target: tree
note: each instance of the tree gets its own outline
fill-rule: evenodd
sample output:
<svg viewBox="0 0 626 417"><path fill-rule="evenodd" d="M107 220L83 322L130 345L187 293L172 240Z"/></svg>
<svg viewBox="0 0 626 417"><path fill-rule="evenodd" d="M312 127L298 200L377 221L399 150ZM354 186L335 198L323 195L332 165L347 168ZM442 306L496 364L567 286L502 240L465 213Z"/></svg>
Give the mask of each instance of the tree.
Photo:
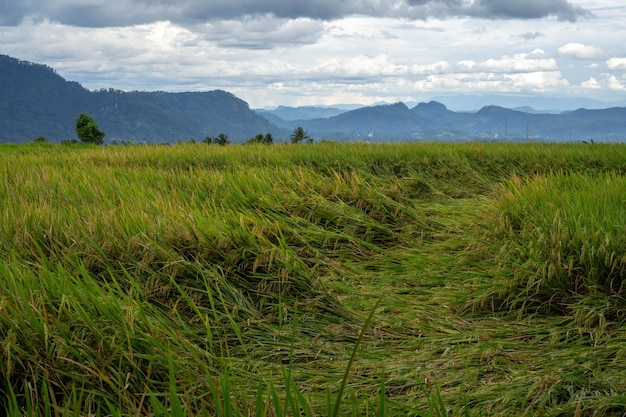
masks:
<svg viewBox="0 0 626 417"><path fill-rule="evenodd" d="M105 133L99 130L96 123L92 117L84 113L80 113L80 114L76 122L76 130L78 138L84 143L101 145L103 143L103 139L105 135Z"/></svg>
<svg viewBox="0 0 626 417"><path fill-rule="evenodd" d="M225 133L220 133L217 137L216 139L215 137L213 143L224 146L229 144L230 142L228 135L224 134Z"/></svg>
<svg viewBox="0 0 626 417"><path fill-rule="evenodd" d="M309 133L302 128L300 126L295 129L291 135L290 140L292 144L296 144L304 141L308 141L312 139L308 134Z"/></svg>
<svg viewBox="0 0 626 417"><path fill-rule="evenodd" d="M246 143L252 144L256 144L263 143L263 141L264 137L262 133L260 133L255 136L247 140Z"/></svg>
<svg viewBox="0 0 626 417"><path fill-rule="evenodd" d="M273 143L273 137L271 133L266 133L266 134L263 138L263 143L268 145L272 145Z"/></svg>
<svg viewBox="0 0 626 417"><path fill-rule="evenodd" d="M212 144L214 140L213 139L212 137L208 136L206 136L203 140L202 142L206 144Z"/></svg>
<svg viewBox="0 0 626 417"><path fill-rule="evenodd" d="M264 134L260 133L255 136L247 140L246 143L251 144L265 144L269 145L273 144L273 137L270 133Z"/></svg>

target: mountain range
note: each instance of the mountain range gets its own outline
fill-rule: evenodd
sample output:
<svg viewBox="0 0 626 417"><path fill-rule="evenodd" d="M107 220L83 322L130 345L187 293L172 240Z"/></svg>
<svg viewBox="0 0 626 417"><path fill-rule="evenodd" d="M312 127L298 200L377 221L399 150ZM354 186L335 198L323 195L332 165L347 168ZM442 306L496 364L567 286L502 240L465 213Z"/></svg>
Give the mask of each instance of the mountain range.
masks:
<svg viewBox="0 0 626 417"><path fill-rule="evenodd" d="M233 142L243 141L260 133L271 133L278 136L288 134L250 109L247 103L228 92L222 91L178 93L156 92L126 92L112 89L95 91L89 91L76 82L66 81L48 66L20 60L0 54L0 142L27 142L41 135L52 142L76 137L75 124L80 112L87 113L95 119L100 129L106 133L105 141L164 142L186 141L192 138L200 141L207 136L213 137L225 132Z"/></svg>
<svg viewBox="0 0 626 417"><path fill-rule="evenodd" d="M602 109L581 109L556 113L542 113L529 108L512 109L491 105L474 112L457 112L449 110L445 105L436 101L421 103L410 109L402 103L367 107L345 112L328 118L316 118L293 120L284 120L271 112L267 117L273 123L288 130L300 125L314 137L348 140L388 141L393 140L433 140L438 141L483 140L540 141L581 141L585 140L606 141L624 141L626 137L626 107L617 107Z"/></svg>
<svg viewBox="0 0 626 417"><path fill-rule="evenodd" d="M91 115L106 134L105 141L172 142L194 138L198 140L225 132L234 143L242 142L260 133L271 133L277 141L288 141L291 130L302 126L315 140L368 141L411 141L416 140L449 141L472 140L547 141L624 141L626 137L626 107L618 107L555 112L541 112L528 107L511 108L489 105L475 111L452 111L439 101L420 103L410 108L403 103L385 104L352 109L314 106L294 107L281 106L272 110L252 110L246 102L225 91L174 93L109 90L89 91L76 82L67 81L47 66L0 55L0 142L28 142L41 135L52 141L75 138L75 121L81 112Z"/></svg>

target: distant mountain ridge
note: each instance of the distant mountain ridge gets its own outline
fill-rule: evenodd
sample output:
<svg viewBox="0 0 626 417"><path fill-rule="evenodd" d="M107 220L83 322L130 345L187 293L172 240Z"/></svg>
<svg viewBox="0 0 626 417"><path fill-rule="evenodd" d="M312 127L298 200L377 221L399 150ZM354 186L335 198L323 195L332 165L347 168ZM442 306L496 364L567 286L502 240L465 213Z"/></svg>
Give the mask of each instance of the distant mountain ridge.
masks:
<svg viewBox="0 0 626 417"><path fill-rule="evenodd" d="M455 112L450 110L442 103L433 101L426 103L420 103L411 109L402 103L367 107L345 112L333 117L293 121L277 120L276 115L271 121L288 130L300 125L313 136L321 138L328 137L345 140L455 140L575 141L591 140L620 142L626 140L626 108L618 107L591 110L583 109L555 114L515 110L493 105L486 106L476 112Z"/></svg>
<svg viewBox="0 0 626 417"><path fill-rule="evenodd" d="M173 93L161 92L125 92L111 89L91 92L75 82L66 81L48 66L20 60L0 54L0 142L27 142L41 135L52 141L76 138L75 122L80 112L90 114L106 134L105 141L168 142L193 138L200 140L207 136L216 136L220 133L228 134L232 142L244 141L260 133L271 133L278 137L285 137L289 133L282 130L251 110L247 103L230 93L220 90L205 92Z"/></svg>
<svg viewBox="0 0 626 417"><path fill-rule="evenodd" d="M332 107L312 106L303 106L297 107L283 106L279 106L273 110L258 109L254 111L270 120L270 117L276 116L285 121L305 120L317 118L326 118L338 115L347 111L342 109Z"/></svg>
<svg viewBox="0 0 626 417"><path fill-rule="evenodd" d="M271 133L277 141L287 141L293 128L302 127L316 140L401 141L426 140L464 141L469 140L552 141L626 141L626 108L581 109L559 113L541 113L528 108L511 109L491 104L473 112L452 111L438 101L419 103L411 108L402 103L378 105L353 109L308 106L299 108L282 106L274 110L251 110L246 102L225 91L175 93L159 92L127 92L116 90L89 91L76 82L66 81L50 67L0 55L0 142L28 142L41 135L52 141L75 138L75 122L81 111L90 114L106 134L105 141L162 142L186 141L226 133L234 143L244 141L260 133Z"/></svg>

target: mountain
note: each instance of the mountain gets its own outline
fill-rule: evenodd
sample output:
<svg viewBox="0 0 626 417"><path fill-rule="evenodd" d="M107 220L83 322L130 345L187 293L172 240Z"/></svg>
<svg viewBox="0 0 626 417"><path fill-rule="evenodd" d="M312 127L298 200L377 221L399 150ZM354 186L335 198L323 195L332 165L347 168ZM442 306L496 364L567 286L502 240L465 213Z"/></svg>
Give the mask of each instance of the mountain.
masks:
<svg viewBox="0 0 626 417"><path fill-rule="evenodd" d="M0 54L0 142L27 142L39 136L55 141L76 137L75 122L81 112L87 113L95 119L100 129L106 133L105 141L168 142L193 138L200 140L207 136L216 136L220 133L227 133L232 142L241 142L260 133L271 133L277 138L285 138L289 132L282 130L251 110L244 101L225 91L178 93L154 92L125 92L111 89L91 92L75 82L66 81L48 66L20 60Z"/></svg>
<svg viewBox="0 0 626 417"><path fill-rule="evenodd" d="M457 112L449 110L444 104L436 101L425 103L419 103L411 109L402 103L364 107L327 118L286 121L274 115L267 115L269 120L283 128L291 130L298 126L303 127L315 139L361 140L376 141L409 140L462 141L468 140L553 141L577 141L593 139L597 141L626 141L626 108L619 107L604 109L583 109L555 114L522 109L513 109L492 105L486 106L475 112Z"/></svg>
<svg viewBox="0 0 626 417"><path fill-rule="evenodd" d="M46 66L25 61L21 61L7 56L0 55L0 142L19 142L31 140L40 135L47 135L51 138L58 139L75 137L75 123L79 113L90 105L90 93L77 83L66 81L52 69Z"/></svg>
<svg viewBox="0 0 626 417"><path fill-rule="evenodd" d="M619 107L606 109L598 109L590 110L584 109L556 114L544 113L530 113L493 105L487 106L474 113L453 112L446 109L442 105L431 102L429 111L421 104L412 109L415 113L424 117L440 128L446 127L463 133L457 138L476 139L541 140L546 141L557 141L584 140L593 139L603 141L624 141L626 137L626 108Z"/></svg>
<svg viewBox="0 0 626 417"><path fill-rule="evenodd" d="M324 120L316 119L311 121L311 131L328 133L337 132L349 133L354 135L365 134L371 134L376 135L376 132L380 132L386 135L401 134L411 134L417 131L423 130L426 121L414 113L403 103L398 103L389 105L381 105L356 109Z"/></svg>
<svg viewBox="0 0 626 417"><path fill-rule="evenodd" d="M126 92L109 90L92 93L95 105L91 106L90 113L97 121L101 129L106 132L108 137L137 141L165 142L192 138L201 139L207 136L216 136L220 133L226 133L233 142L245 141L259 133L271 133L277 137L283 137L287 134L250 109L244 101L225 91L177 93L155 92Z"/></svg>
<svg viewBox="0 0 626 417"><path fill-rule="evenodd" d="M380 105L358 108L354 110L344 112L333 117L304 120L282 121L281 126L292 129L298 126L302 126L312 136L316 138L328 138L345 140L366 138L370 140L388 140L405 139L413 136L417 132L423 131L429 123L413 112L403 102L389 105Z"/></svg>
<svg viewBox="0 0 626 417"><path fill-rule="evenodd" d="M276 116L284 121L308 120L318 118L329 118L340 114L346 112L346 110L333 107L311 106L290 107L288 106L280 106L273 110L257 109L254 111L270 120L271 116Z"/></svg>
<svg viewBox="0 0 626 417"><path fill-rule="evenodd" d="M434 97L430 98L435 101L446 103L448 107L456 111L468 111L475 112L484 107L492 105L508 108L530 107L539 112L546 113L559 113L563 111L580 108L595 109L602 109L615 106L626 106L626 101L614 102L610 102L581 97L549 97L495 94L484 95L460 94L452 94L448 95Z"/></svg>
<svg viewBox="0 0 626 417"><path fill-rule="evenodd" d="M105 141L171 142L193 138L199 140L225 132L234 143L244 141L260 133L271 133L277 141L287 140L293 128L302 127L315 139L385 141L439 140L454 141L474 140L545 141L626 141L626 108L581 109L556 113L534 111L538 102L530 102L534 107L509 108L496 105L483 106L480 110L470 112L452 111L439 101L419 103L412 108L403 103L377 105L353 109L313 107L280 107L272 111L253 112L246 102L225 91L175 93L159 92L127 92L116 90L88 91L76 82L66 81L50 67L0 55L0 142L28 142L41 135L52 141L76 138L75 123L81 111L95 118L100 129L106 133Z"/></svg>

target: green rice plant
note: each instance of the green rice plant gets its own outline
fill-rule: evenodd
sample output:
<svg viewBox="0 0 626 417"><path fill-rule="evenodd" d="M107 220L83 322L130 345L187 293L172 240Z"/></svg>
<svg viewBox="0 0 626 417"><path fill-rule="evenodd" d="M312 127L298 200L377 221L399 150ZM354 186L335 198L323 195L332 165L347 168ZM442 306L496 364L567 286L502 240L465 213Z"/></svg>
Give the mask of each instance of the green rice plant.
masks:
<svg viewBox="0 0 626 417"><path fill-rule="evenodd" d="M625 337L620 325L623 302L619 292L621 229L615 206L626 164L626 147L616 145L412 144L328 144L310 146L238 147L176 146L70 147L48 146L0 147L0 412L20 415L331 415L338 406L341 415L493 415L612 414L623 405ZM466 310L463 304L473 297L494 301L494 308ZM541 314L519 314L523 302ZM580 196L570 204L553 194ZM384 298L370 318L372 299ZM584 189L598 191L587 198Z"/></svg>
<svg viewBox="0 0 626 417"><path fill-rule="evenodd" d="M509 277L510 295L506 296L508 304L512 307L525 305L529 307L559 312L571 310L575 304L600 297L608 307L600 315L608 314L608 318L621 320L621 307L624 302L624 277L626 273L626 209L626 201L623 192L626 182L622 176L613 174L594 176L567 173L535 178L527 180L515 179L507 184L505 190L496 200L492 223L491 242L498 249L494 261L501 266Z"/></svg>

